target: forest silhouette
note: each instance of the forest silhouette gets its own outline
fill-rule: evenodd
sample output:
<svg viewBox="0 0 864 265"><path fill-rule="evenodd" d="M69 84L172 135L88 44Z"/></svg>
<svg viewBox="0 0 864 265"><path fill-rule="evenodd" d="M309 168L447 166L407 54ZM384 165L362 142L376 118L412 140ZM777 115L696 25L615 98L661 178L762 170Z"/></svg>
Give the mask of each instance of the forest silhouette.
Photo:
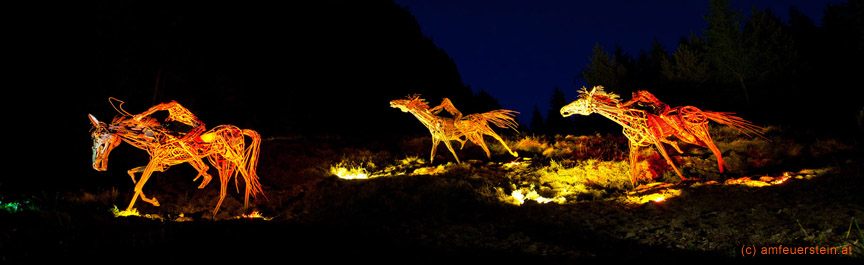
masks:
<svg viewBox="0 0 864 265"><path fill-rule="evenodd" d="M419 93L434 106L447 96L465 114L503 108L491 93L481 89L478 94L462 81L454 61L424 33L408 10L390 1L302 1L276 6L214 2L209 3L108 1L88 4L63 2L44 6L37 12L20 14L22 23L12 29L12 76L26 84L10 93L9 123L21 125L29 139L40 139L35 149L30 141L15 141L26 169L43 166L46 159L65 172L89 172L90 149L88 113L109 122L117 113L107 100L111 96L125 101L124 110L135 114L159 103L177 100L209 126L228 124L258 131L263 138L299 135L326 135L361 138L424 135L427 130L413 118L389 107L388 101ZM610 50L598 45L580 75L591 85L601 85L627 99L634 90L647 89L672 106L691 105L708 110L734 112L760 125L795 126L834 133L861 135L862 103L858 79L864 68L863 0L828 6L821 25L791 7L789 21L781 21L773 11L754 10L747 16L729 8L727 1L712 1L708 29L685 36L674 50L657 44L636 56L625 54L619 46ZM520 131L537 134L590 134L596 132L618 133L620 128L600 117L561 118L555 113L577 89L563 87L553 97L547 118L523 122ZM70 182L58 175L58 186ZM9 178L30 183L27 178Z"/></svg>
<svg viewBox="0 0 864 265"><path fill-rule="evenodd" d="M681 38L677 48L670 51L655 39L652 46L635 57L624 52L620 46L609 49L598 44L593 48L594 54L580 74L590 86L601 85L626 100L636 90L649 90L661 100L673 106L691 105L705 109L738 113L762 125L784 126L838 136L861 135L864 131L861 122L864 115L864 104L860 96L862 89L860 74L864 72L864 1L857 0L837 5L827 5L820 25L792 6L789 10L789 21L782 21L774 11L753 9L747 14L732 9L727 0L711 0L709 12L704 15L709 27ZM563 122L549 115L545 123L532 121L537 126L544 125L545 134L559 134L573 127L573 120ZM582 134L592 132L587 128L609 129L602 120L580 118L578 129ZM552 110L560 109L562 96L557 89L551 104Z"/></svg>

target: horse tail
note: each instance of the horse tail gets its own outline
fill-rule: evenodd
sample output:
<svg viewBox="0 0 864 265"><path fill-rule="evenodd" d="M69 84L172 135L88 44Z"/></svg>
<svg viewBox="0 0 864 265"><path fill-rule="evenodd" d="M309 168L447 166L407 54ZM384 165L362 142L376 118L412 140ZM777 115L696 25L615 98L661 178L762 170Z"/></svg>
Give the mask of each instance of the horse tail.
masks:
<svg viewBox="0 0 864 265"><path fill-rule="evenodd" d="M518 124L513 117L519 112L511 110L500 109L482 113L476 114L485 120L501 128L509 128L514 130L518 132Z"/></svg>
<svg viewBox="0 0 864 265"><path fill-rule="evenodd" d="M727 112L722 112L702 111L706 116L709 119L713 121L733 128L748 136L755 135L767 140L763 132L765 129L762 127L755 125L751 122L737 116L733 115L735 113Z"/></svg>
<svg viewBox="0 0 864 265"><path fill-rule="evenodd" d="M244 150L244 158L241 165L238 165L247 173L245 177L247 185L246 190L246 199L248 202L248 197L250 194L257 199L257 193L265 196L257 175L257 166L260 150L261 137L256 131L248 129L243 129L242 132L243 135L252 139L252 143Z"/></svg>

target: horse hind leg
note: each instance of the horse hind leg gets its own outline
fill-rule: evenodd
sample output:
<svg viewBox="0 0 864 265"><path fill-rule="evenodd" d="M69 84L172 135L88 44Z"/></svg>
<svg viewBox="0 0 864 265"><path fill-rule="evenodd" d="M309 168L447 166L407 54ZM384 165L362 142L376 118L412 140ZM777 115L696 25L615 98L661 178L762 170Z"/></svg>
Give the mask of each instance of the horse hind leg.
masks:
<svg viewBox="0 0 864 265"><path fill-rule="evenodd" d="M487 156L487 158L491 159L491 154L489 149L485 142L482 138L482 135L479 136L478 141L480 146L485 152Z"/></svg>
<svg viewBox="0 0 864 265"><path fill-rule="evenodd" d="M466 136L471 142L480 147L483 149L487 156L487 158L491 158L491 154L488 148L488 147L483 139L483 134L479 132L474 132Z"/></svg>
<svg viewBox="0 0 864 265"><path fill-rule="evenodd" d="M719 149L714 143L707 131L708 130L704 130L704 135L700 134L696 136L704 143L706 147L710 149L717 159L718 166L719 172L724 173L724 165L728 167L722 157L721 151Z"/></svg>
<svg viewBox="0 0 864 265"><path fill-rule="evenodd" d="M723 173L724 171L724 165L726 165L726 164L722 157L720 150L712 143L714 142L708 142L706 143L711 150L714 154L717 159L718 163L719 172Z"/></svg>
<svg viewBox="0 0 864 265"><path fill-rule="evenodd" d="M212 213L214 217L215 217L222 204L227 193L227 187L231 176L234 175L234 167L232 163L222 160L225 162L218 163L217 168L219 172L220 180L220 194L219 199Z"/></svg>
<svg viewBox="0 0 864 265"><path fill-rule="evenodd" d="M699 141L693 141L697 144L706 147L710 149L717 159L718 167L720 173L724 172L724 165L728 167L722 157L721 151L717 148L708 132L708 128L706 124L696 124L687 126L687 128L695 137Z"/></svg>
<svg viewBox="0 0 864 265"><path fill-rule="evenodd" d="M244 204L243 209L245 213L248 208L248 204L250 195L252 195L253 189L255 185L254 180L255 177L254 172L250 172L245 168L242 165L244 164L243 161L236 161L240 166L238 166L235 175L236 180L236 174L239 173L239 175L243 177L245 183Z"/></svg>

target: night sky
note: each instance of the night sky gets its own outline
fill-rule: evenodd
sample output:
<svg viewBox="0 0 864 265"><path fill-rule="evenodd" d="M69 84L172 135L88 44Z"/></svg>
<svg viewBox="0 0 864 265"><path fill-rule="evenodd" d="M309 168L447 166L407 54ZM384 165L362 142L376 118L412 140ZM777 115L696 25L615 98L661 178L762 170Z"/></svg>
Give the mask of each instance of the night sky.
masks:
<svg viewBox="0 0 864 265"><path fill-rule="evenodd" d="M587 85L582 79L574 79L589 62L593 48L598 42L609 53L619 44L629 56L636 58L642 50L649 50L655 37L669 53L674 52L680 39L694 33L701 36L708 23L702 17L708 13L708 1L506 1L396 0L395 3L407 8L420 24L424 35L430 38L454 60L465 84L470 85L475 92L482 89L495 96L503 107L521 112L518 120L528 124L534 105L546 116L553 89L558 86L570 100L575 100L577 89ZM761 10L768 8L784 20L788 20L790 6L795 6L819 25L825 8L828 4L836 5L844 1L809 0L758 1L731 0L732 7L746 17L753 8Z"/></svg>

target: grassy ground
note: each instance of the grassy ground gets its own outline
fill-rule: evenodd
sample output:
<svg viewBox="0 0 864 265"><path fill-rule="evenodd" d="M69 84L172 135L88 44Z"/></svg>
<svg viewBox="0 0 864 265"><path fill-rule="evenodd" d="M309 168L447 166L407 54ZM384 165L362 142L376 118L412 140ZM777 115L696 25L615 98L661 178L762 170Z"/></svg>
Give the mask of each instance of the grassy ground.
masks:
<svg viewBox="0 0 864 265"><path fill-rule="evenodd" d="M653 148L642 148L636 184L630 182L626 138L616 135L540 137L514 136L507 142L521 157L511 157L496 143L491 143L492 159L470 144L457 152L463 162L458 165L443 145L433 163L429 163L429 137L391 139L359 144L335 137L302 137L265 139L258 171L266 196L244 213L242 197L229 184L229 194L217 215L210 214L218 196L218 179L199 191L190 166L178 166L158 175L145 188L148 195L157 197L163 206L155 207L139 201L135 206L143 216L114 217L111 210L127 206L132 186L16 195L0 198L5 210L0 210L0 258L7 263L42 263L52 260L86 260L98 263L169 263L215 261L261 262L267 260L289 263L310 259L326 263L368 261L406 264L475 261L485 263L575 263L584 261L699 260L730 262L754 262L809 259L832 262L848 262L864 258L860 225L864 219L862 152L853 144L770 128L767 135L769 141L745 137L725 128L711 131L730 168L720 174L715 157L705 148L682 144L683 154L667 149L688 180L683 183ZM764 255L759 252L783 245L789 247L839 247L853 251L850 255ZM253 210L259 211L266 219L238 217ZM755 257L747 255L748 246L756 249Z"/></svg>

